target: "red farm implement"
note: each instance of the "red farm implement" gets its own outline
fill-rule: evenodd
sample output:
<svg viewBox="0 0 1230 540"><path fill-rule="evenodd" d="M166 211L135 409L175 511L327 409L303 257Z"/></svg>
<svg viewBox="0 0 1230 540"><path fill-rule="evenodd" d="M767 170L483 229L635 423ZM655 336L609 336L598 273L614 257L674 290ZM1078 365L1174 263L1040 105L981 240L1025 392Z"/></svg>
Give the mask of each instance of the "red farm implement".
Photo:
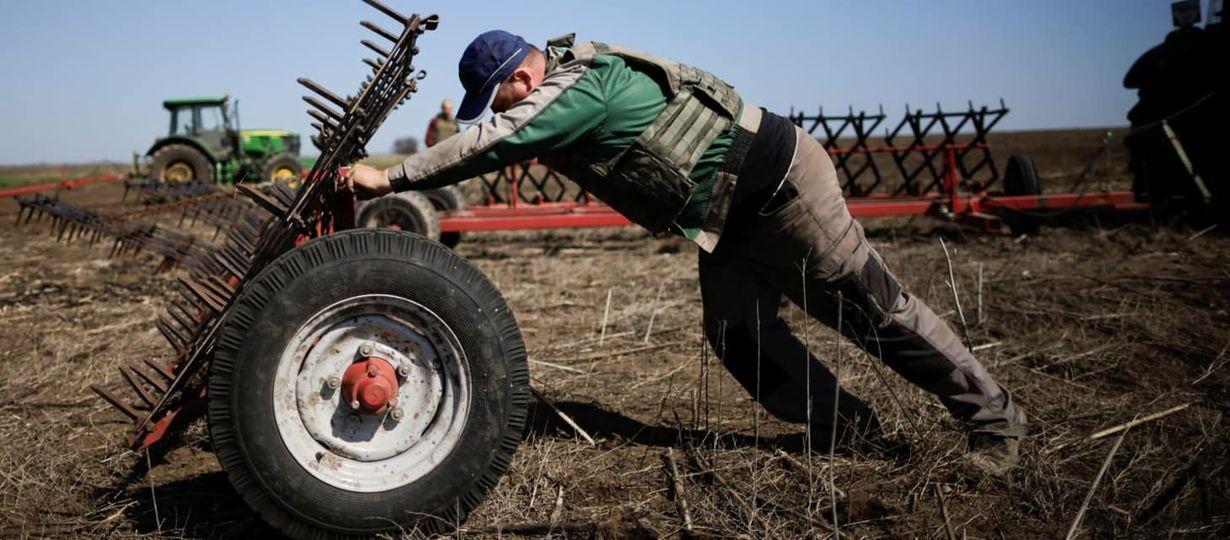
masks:
<svg viewBox="0 0 1230 540"><path fill-rule="evenodd" d="M1006 224L1015 234L1034 230L1042 215L1059 210L1104 208L1118 210L1147 209L1130 191L1085 191L1074 193L1043 193L1032 158L1012 155L1001 169L987 144L987 134L1009 111L1002 103L996 108L970 106L961 110L909 110L879 139L874 133L885 125L886 113L849 112L842 115L790 113L790 119L818 139L829 152L838 171L851 213L857 217L932 216L995 230ZM480 203L466 208L447 209L440 214L439 229L442 233L526 229L628 226L630 222L548 167L529 162L480 177L482 191Z"/></svg>

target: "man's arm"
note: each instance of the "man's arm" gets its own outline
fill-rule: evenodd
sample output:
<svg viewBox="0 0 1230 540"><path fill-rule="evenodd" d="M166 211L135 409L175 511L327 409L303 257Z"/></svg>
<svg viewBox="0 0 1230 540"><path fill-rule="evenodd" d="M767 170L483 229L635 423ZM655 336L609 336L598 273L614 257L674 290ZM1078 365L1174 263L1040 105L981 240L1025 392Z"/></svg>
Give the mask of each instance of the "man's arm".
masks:
<svg viewBox="0 0 1230 540"><path fill-rule="evenodd" d="M459 134L442 141L425 151L409 157L401 164L385 170L394 191L419 190L441 187L496 170L505 165L521 162L548 151L566 146L602 124L607 112L596 73L589 70L587 63L573 62L556 69L527 97L507 110Z"/></svg>

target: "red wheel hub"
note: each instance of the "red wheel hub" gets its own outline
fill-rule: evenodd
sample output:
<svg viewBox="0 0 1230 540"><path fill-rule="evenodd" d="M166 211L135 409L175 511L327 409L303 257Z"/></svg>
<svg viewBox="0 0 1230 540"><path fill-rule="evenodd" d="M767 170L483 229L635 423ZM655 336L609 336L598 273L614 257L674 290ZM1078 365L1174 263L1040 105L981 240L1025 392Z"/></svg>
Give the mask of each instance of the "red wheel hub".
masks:
<svg viewBox="0 0 1230 540"><path fill-rule="evenodd" d="M392 365L384 359L373 357L368 357L349 366L342 377L341 390L343 400L361 413L370 414L382 414L395 404L398 388L396 372Z"/></svg>

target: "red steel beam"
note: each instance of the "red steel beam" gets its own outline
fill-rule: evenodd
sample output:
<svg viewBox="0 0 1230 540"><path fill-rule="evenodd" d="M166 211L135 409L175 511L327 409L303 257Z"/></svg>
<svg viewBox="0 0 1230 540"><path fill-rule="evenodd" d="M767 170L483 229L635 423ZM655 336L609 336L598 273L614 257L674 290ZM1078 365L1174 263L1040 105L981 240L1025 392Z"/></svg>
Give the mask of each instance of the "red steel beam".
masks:
<svg viewBox="0 0 1230 540"><path fill-rule="evenodd" d="M124 179L127 175L119 174L113 174L111 175L102 175L85 177L54 183L25 186L0 191L0 198L21 196L51 190L63 190L91 184L115 181Z"/></svg>

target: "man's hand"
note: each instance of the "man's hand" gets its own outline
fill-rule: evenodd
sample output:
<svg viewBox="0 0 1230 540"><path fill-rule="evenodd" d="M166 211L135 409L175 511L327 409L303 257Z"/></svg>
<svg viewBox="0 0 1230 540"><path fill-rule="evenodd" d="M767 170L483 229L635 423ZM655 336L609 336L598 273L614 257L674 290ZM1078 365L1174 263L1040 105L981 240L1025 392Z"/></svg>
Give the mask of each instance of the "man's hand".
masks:
<svg viewBox="0 0 1230 540"><path fill-rule="evenodd" d="M362 164L354 164L350 168L346 178L347 186L354 191L360 200L364 200L379 197L392 192L392 188L389 180L386 171Z"/></svg>

